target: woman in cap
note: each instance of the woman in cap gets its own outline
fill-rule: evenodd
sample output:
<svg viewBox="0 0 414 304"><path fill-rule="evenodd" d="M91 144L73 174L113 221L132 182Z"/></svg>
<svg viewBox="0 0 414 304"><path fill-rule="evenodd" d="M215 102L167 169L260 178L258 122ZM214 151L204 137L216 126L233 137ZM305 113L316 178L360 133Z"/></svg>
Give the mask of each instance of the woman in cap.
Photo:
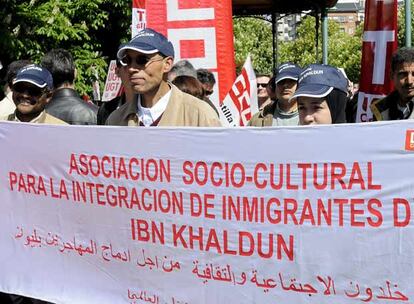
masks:
<svg viewBox="0 0 414 304"><path fill-rule="evenodd" d="M299 125L324 124L331 124L346 123L345 109L347 100L347 80L337 68L327 65L315 64L311 64L303 70L299 78L297 90L290 100L296 99L298 105L299 117Z"/></svg>

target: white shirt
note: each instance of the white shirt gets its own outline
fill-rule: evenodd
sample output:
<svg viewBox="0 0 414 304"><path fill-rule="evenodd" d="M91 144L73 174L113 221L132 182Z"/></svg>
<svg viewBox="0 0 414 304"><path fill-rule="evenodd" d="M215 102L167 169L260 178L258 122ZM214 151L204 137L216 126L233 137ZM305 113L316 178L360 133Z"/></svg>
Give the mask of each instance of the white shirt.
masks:
<svg viewBox="0 0 414 304"><path fill-rule="evenodd" d="M161 116L164 112L168 104L171 94L171 90L169 90L163 97L159 99L157 103L152 107L151 108L143 107L141 104L141 95L138 95L137 102L137 114L139 121L140 121L147 127L149 126Z"/></svg>
<svg viewBox="0 0 414 304"><path fill-rule="evenodd" d="M16 107L14 103L12 98L13 92L9 92L4 99L0 101L0 117L5 117L11 114L15 111Z"/></svg>

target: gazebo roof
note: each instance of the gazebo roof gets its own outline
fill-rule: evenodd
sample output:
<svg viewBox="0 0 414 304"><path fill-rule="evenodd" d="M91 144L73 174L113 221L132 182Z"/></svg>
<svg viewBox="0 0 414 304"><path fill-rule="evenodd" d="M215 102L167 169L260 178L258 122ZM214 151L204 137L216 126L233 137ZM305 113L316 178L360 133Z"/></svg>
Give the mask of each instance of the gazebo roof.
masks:
<svg viewBox="0 0 414 304"><path fill-rule="evenodd" d="M282 14L299 13L303 11L314 10L318 10L322 8L329 8L335 6L338 0L232 0L233 8L233 15L249 15L278 13Z"/></svg>

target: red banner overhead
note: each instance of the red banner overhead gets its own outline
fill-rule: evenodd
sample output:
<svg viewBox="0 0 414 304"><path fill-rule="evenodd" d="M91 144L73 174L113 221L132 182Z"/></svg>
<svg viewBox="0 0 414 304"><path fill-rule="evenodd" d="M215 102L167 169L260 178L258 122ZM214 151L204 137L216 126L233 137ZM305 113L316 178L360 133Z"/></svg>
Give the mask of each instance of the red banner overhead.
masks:
<svg viewBox="0 0 414 304"><path fill-rule="evenodd" d="M358 107L356 120L359 122L372 121L372 115L369 106L373 100L381 98L391 92L393 87L390 77L390 64L392 53L396 50L398 45L397 38L397 0L387 0L381 1L371 0L367 0L366 4L361 66L360 92L358 98Z"/></svg>
<svg viewBox="0 0 414 304"><path fill-rule="evenodd" d="M183 59L187 59L193 64L195 68L204 68L213 72L217 81L215 89L211 98L217 107L219 106L219 101L223 99L231 87L235 78L234 50L233 41L232 16L232 2L228 0L223 1L213 0L146 0L146 14L147 26L156 30L166 35L171 42L173 43L176 55L175 61Z"/></svg>

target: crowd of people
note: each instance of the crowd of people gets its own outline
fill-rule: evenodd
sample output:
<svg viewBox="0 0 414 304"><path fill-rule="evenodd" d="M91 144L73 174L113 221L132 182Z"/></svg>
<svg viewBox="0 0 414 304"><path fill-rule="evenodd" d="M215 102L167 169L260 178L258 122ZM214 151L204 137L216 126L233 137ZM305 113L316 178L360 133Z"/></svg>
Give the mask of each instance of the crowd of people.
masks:
<svg viewBox="0 0 414 304"><path fill-rule="evenodd" d="M0 120L52 124L138 126L174 126L215 127L220 126L219 113L209 98L213 93L215 82L214 76L210 71L203 69L196 70L186 59L173 64L175 53L172 43L163 35L147 27L127 43L120 46L117 53L117 65L116 72L122 81L123 89L122 94L111 101L103 103L100 107L84 101L74 89L76 70L72 56L67 50L55 49L45 54L40 64L34 64L26 60L15 61L8 66L6 91L4 99L0 101ZM259 111L250 119L249 126L258 127L306 125L319 124L335 124L355 121L355 102L358 93L352 92L352 85L341 70L330 65L314 64L302 68L293 63L288 62L280 65L273 75L257 74L257 91ZM371 106L374 120L393 120L414 118L413 110L414 96L414 48L401 48L394 53L391 64L391 77L395 90L385 98L373 102ZM14 295L0 294L1 303L47 303L42 301Z"/></svg>
<svg viewBox="0 0 414 304"><path fill-rule="evenodd" d="M110 101L99 106L84 101L75 90L74 85L76 70L72 55L64 49L54 49L44 55L39 66L27 60L18 60L8 65L5 98L0 101L0 120L39 123L87 125L156 126L220 126L219 112L210 99L214 89L215 81L214 75L206 69L195 69L189 61L181 60L174 64L174 49L172 43L163 35L148 28L118 48L116 72L122 82L122 94ZM248 125L257 127L307 125L312 124L335 124L355 121L358 96L343 70L328 65L312 64L302 68L291 62L281 63L273 75L256 73L258 112L254 115ZM388 120L409 119L413 117L414 79L414 50L410 48L401 48L394 53L391 64L391 77L395 90L385 98L372 102L371 107L374 120Z"/></svg>

